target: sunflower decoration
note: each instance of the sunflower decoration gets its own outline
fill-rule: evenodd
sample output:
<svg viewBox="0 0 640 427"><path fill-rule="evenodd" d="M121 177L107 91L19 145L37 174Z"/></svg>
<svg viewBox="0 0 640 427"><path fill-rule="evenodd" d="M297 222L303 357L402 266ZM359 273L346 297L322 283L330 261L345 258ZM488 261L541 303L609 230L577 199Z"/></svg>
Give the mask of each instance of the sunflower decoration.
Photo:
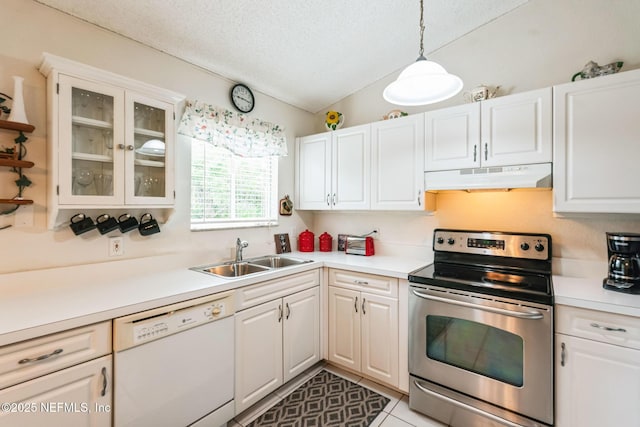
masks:
<svg viewBox="0 0 640 427"><path fill-rule="evenodd" d="M326 113L325 126L330 130L335 130L341 127L343 123L343 114L339 112L335 111L329 111Z"/></svg>

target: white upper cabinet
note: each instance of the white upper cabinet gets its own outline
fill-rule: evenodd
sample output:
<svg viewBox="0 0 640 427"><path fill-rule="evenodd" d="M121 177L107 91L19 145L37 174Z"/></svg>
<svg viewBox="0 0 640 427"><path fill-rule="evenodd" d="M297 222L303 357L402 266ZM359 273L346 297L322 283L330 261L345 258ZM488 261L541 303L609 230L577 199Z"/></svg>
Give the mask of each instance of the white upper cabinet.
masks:
<svg viewBox="0 0 640 427"><path fill-rule="evenodd" d="M424 210L424 190L423 186L424 178L424 126L423 115L413 115L405 117L382 121L371 124L371 150L372 156L371 179L371 210Z"/></svg>
<svg viewBox="0 0 640 427"><path fill-rule="evenodd" d="M430 111L425 113L425 171L445 170L480 167L480 155L479 151L480 141L480 103L473 103L439 110Z"/></svg>
<svg viewBox="0 0 640 427"><path fill-rule="evenodd" d="M551 87L492 99L488 100L425 113L425 170L430 171L542 163L552 162L552 95Z"/></svg>
<svg viewBox="0 0 640 427"><path fill-rule="evenodd" d="M640 156L640 123L637 104L640 97L640 70L626 72L554 86L554 211L559 212L640 213L640 195L637 167Z"/></svg>
<svg viewBox="0 0 640 427"><path fill-rule="evenodd" d="M105 209L132 208L173 208L174 202L175 111L179 102L184 99L181 95L46 53L40 70L47 78L48 97L47 101L49 150L48 168L49 194L48 205L49 227L52 228L82 208L88 215L102 213Z"/></svg>
<svg viewBox="0 0 640 427"><path fill-rule="evenodd" d="M320 210L340 209L345 210L355 210L370 209L370 168L371 164L370 151L370 124L340 130L297 138L297 184L299 209Z"/></svg>

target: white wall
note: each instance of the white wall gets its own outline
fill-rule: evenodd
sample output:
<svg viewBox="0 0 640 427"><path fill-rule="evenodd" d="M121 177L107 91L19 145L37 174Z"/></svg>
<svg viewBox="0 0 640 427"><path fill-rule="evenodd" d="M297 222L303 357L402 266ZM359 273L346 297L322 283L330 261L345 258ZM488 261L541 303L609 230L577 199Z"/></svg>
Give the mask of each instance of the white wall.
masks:
<svg viewBox="0 0 640 427"><path fill-rule="evenodd" d="M228 94L233 82L172 57L29 0L2 0L0 7L3 39L0 43L0 91L12 95L13 89L12 74L25 77L24 91L27 117L37 130L29 136L27 160L35 162L36 167L23 171L34 183L24 191L24 197L34 200L35 222L33 227L0 229L0 273L37 269L56 266L118 260L107 256L107 237L94 233L75 237L68 227L57 231L46 230L46 107L45 79L37 70L45 51L175 91L186 95L187 99L199 99L231 110ZM230 249L238 236L250 242L249 255L273 252L273 233L285 232L294 236L306 227L305 222L311 223L312 214L295 214L291 217L281 217L279 227L207 232L189 232L189 185L190 167L189 144L187 138L179 138L176 156L177 195L176 212L159 234L144 238L133 232L124 236L125 259L193 250L211 251L212 261L230 258ZM293 194L294 170L294 136L311 133L313 115L256 92L256 107L252 115L285 126L290 156L280 159L279 195ZM0 173L0 199L15 196L15 175L4 168ZM14 132L0 130L0 146L13 146ZM0 216L0 226L14 224L15 216Z"/></svg>
<svg viewBox="0 0 640 427"><path fill-rule="evenodd" d="M624 61L623 71L640 67L640 50L637 43L640 38L640 0L531 0L523 6L427 56L445 67L449 72L459 75L465 83L464 92L480 84L502 86L501 94L521 92L566 82L589 61L593 60L602 65L617 60ZM640 215L601 215L561 218L552 215L552 193L548 191L514 191L509 193L442 193L437 196L437 213L432 216L421 214L348 214L322 213L315 216L314 231L320 233L327 231L332 234L368 232L374 226L382 227L382 232L376 250L402 254L411 253L429 255L433 228L439 227L540 232L552 234L554 257L563 258L557 264L570 274L603 277L606 273L606 231L640 232ZM384 114L399 107L383 101L382 90L399 75L399 71L342 100L329 108L343 113L349 126L381 120ZM464 103L463 92L451 99L433 106L402 108L406 112L415 113ZM315 132L321 132L324 112L317 114ZM591 271L573 260L587 261L595 264ZM428 27L424 37L429 37ZM408 65L414 58L407 58ZM570 268L577 264L579 269Z"/></svg>

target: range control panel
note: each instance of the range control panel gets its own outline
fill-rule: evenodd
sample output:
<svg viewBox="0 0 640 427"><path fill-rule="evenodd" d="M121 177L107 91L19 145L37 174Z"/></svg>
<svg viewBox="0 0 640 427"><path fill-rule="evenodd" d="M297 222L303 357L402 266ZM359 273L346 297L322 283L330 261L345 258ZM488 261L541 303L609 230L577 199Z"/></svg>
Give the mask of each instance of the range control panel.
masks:
<svg viewBox="0 0 640 427"><path fill-rule="evenodd" d="M114 339L116 351L122 350L173 334L210 322L233 315L234 309L233 294L228 294L205 297L126 316L114 320Z"/></svg>
<svg viewBox="0 0 640 427"><path fill-rule="evenodd" d="M546 234L528 234L497 232L468 231L460 230L436 229L434 233L433 250L440 252L449 252L486 255L528 259L545 260L551 259L551 237Z"/></svg>

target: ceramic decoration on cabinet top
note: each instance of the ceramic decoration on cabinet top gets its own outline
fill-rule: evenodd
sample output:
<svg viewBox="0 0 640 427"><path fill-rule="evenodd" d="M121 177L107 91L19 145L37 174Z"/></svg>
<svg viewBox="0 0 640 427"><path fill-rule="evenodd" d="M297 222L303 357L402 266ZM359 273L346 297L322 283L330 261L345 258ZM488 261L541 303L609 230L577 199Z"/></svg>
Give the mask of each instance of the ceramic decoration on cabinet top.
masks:
<svg viewBox="0 0 640 427"><path fill-rule="evenodd" d="M49 144L51 148L49 159L49 227L52 228L79 209L112 209L138 207L161 209L167 217L174 206L175 114L178 103L185 99L182 95L46 53L39 71L47 77L48 92Z"/></svg>

